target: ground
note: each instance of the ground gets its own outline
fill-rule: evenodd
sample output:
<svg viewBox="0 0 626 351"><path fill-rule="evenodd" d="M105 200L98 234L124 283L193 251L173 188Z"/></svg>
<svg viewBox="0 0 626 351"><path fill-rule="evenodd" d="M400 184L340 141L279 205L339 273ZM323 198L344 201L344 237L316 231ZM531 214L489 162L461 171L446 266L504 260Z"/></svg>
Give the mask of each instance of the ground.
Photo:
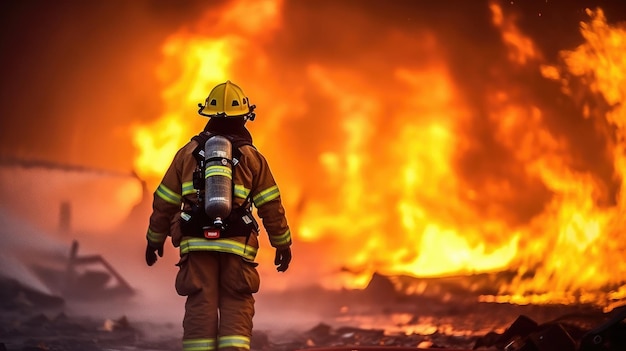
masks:
<svg viewBox="0 0 626 351"><path fill-rule="evenodd" d="M290 351L309 348L359 345L467 349L482 345L482 350L498 350L495 339L522 316L539 324L560 321L574 338L580 338L583 332L601 323L606 317L597 307L582 305L521 306L508 304L482 303L469 299L416 296L396 296L370 290L333 292L309 289L307 293L274 294L264 295L256 300L261 321L256 322L252 343L252 351ZM111 319L92 315L88 317L77 314L68 314L65 303L57 301L48 301L44 304L33 296L23 292L10 296L4 291L3 308L0 320L0 350L19 351L47 350L52 351L92 351L131 350L142 351L181 350L180 324L167 322L150 322L135 320L124 315ZM273 311L272 318L267 319L268 311Z"/></svg>

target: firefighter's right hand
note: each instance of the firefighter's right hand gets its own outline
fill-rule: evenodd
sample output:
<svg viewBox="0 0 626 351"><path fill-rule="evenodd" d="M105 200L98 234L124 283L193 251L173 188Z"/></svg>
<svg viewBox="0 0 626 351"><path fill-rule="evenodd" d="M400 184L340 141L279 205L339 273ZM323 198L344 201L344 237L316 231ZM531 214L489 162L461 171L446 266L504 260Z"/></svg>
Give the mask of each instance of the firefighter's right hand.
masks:
<svg viewBox="0 0 626 351"><path fill-rule="evenodd" d="M289 247L286 248L276 249L274 264L279 267L277 267L277 271L280 272L285 272L288 268L292 258L291 251Z"/></svg>
<svg viewBox="0 0 626 351"><path fill-rule="evenodd" d="M159 257L163 257L163 246L158 247L156 248L150 245L150 243L147 243L147 245L145 255L146 262L148 266L152 266L157 260L157 252Z"/></svg>

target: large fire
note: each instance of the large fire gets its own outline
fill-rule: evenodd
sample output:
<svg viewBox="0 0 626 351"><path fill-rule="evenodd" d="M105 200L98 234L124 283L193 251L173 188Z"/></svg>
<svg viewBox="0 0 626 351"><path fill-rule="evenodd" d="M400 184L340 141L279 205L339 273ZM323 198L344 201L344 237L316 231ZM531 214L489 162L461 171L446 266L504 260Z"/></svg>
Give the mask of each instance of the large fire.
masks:
<svg viewBox="0 0 626 351"><path fill-rule="evenodd" d="M166 110L153 124L137 126L134 133L138 154L135 165L140 176L155 188L176 150L201 129L206 121L193 111L214 85L229 79L242 86L258 109L258 120L249 125L258 148L267 156L280 185L297 246L306 247L315 264L300 268L325 287L364 288L374 272L421 277L508 271L518 275L495 296L484 296L484 300L520 303L593 302L605 305L626 297L625 193L610 190L611 186L575 158L574 149L599 136L606 145L605 154L597 157L612 160L613 176L620 190L626 185L626 105L626 27L608 25L602 9L587 10L589 21L581 23L582 45L563 49L558 62L547 62L530 37L526 36L496 2L490 5L492 24L499 32L506 55L504 68L521 76L534 71L545 85L560 87L559 97L579 109L571 118L571 125L590 126L574 138L566 136L551 116L567 114L536 100L513 82L485 76L484 110L478 111L468 101L473 98L456 80L445 57L446 40L425 29L418 37L391 32L385 40L372 40L381 56L340 63L313 58L301 67L272 55L272 49L281 39L283 1L277 0L252 1L240 0L207 12L197 23L172 35L163 46L164 60L160 74L168 89L162 92ZM402 60L403 55L417 55L420 60ZM358 23L359 17L345 19Z"/></svg>

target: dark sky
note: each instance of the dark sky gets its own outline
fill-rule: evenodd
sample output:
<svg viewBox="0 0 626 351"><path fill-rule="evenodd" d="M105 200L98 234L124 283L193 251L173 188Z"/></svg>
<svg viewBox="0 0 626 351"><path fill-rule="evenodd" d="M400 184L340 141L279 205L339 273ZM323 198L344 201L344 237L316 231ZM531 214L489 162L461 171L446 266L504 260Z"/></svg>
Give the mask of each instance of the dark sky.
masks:
<svg viewBox="0 0 626 351"><path fill-rule="evenodd" d="M132 123L148 121L157 117L162 109L160 95L162 88L154 73L161 60L161 46L167 37L182 26L193 23L207 6L218 6L220 2L193 1L175 2L160 0L100 0L90 1L2 0L0 7L0 157L35 159L126 171L132 168L131 143L127 130ZM362 45L365 53L380 60L393 53L378 52L370 47L386 37L359 36L359 26L375 33L376 28L396 28L400 31L422 26L429 26L455 39L449 56L459 61L456 74L465 76L467 82L479 82L487 66L472 61L502 49L487 45L498 38L489 21L488 2L484 0L422 1L397 1L318 0L314 1L286 1L284 8L286 22L295 27L280 35L281 55L295 61L311 58L332 60L337 57L355 55L354 50L345 48L345 41ZM571 48L581 41L578 30L580 20L587 19L583 8L600 6L605 10L609 23L626 19L626 0L566 1L520 0L503 2L503 10L518 13L520 27L532 38L548 57L555 57L561 48ZM361 22L356 26L344 24L343 19L358 16ZM465 55L468 50L483 50L485 55ZM333 28L333 35L319 35L324 28ZM299 20L307 15L316 20Z"/></svg>

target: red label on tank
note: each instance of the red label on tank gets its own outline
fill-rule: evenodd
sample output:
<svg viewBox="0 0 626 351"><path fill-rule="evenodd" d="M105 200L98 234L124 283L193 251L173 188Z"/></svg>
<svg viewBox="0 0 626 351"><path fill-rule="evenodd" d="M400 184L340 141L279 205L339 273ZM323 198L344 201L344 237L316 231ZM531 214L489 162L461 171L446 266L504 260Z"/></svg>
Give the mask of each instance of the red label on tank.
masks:
<svg viewBox="0 0 626 351"><path fill-rule="evenodd" d="M215 239L220 237L220 230L218 229L204 229L204 237L208 239Z"/></svg>

